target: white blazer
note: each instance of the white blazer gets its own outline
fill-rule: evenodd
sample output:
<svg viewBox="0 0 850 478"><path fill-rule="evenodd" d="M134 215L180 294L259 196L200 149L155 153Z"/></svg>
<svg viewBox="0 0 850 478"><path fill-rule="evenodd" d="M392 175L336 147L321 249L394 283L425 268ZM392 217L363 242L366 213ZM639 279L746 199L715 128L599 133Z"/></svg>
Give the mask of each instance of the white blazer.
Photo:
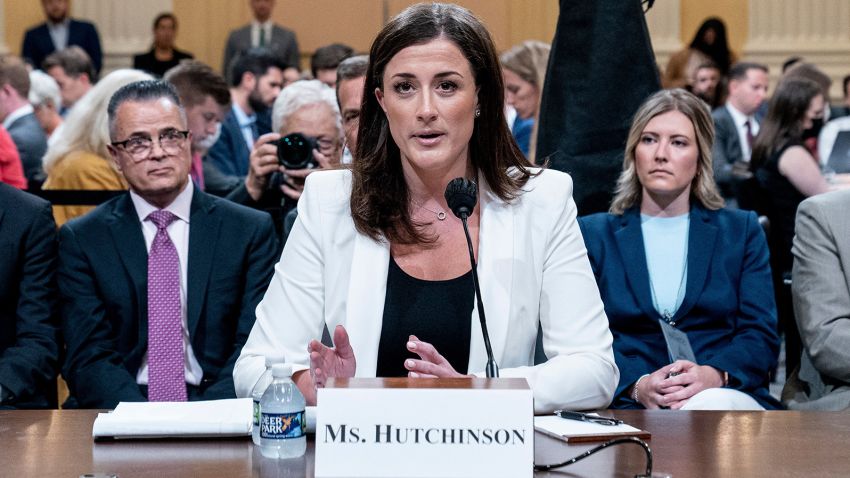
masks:
<svg viewBox="0 0 850 478"><path fill-rule="evenodd" d="M610 403L620 376L612 352L612 337L576 217L571 178L563 173L547 169L529 180L522 195L509 204L500 199L483 182L480 186L480 208L478 271L492 347L502 377L525 377L533 390L536 413L546 413L558 408L589 409L606 407ZM247 397L264 369L264 356L282 356L298 371L309 366L307 345L311 339L320 339L325 323L330 331L340 324L346 327L357 361L356 377L374 377L382 325L390 251L389 242L377 242L357 232L350 214L351 172L346 170L311 173L298 206L298 216L268 290L256 310L257 320L235 366L233 376L238 397ZM471 315L471 337L468 373L484 374L486 355L476 308ZM546 363L533 366L538 322L541 326Z"/></svg>

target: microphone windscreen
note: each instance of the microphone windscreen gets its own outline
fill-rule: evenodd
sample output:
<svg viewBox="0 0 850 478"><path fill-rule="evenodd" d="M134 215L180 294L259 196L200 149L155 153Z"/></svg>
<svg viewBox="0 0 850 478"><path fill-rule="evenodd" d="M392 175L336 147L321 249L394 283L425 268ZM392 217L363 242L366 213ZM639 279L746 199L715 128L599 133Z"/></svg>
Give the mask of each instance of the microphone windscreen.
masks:
<svg viewBox="0 0 850 478"><path fill-rule="evenodd" d="M477 201L477 186L475 182L462 177L451 180L448 184L444 195L448 206L459 219L463 214L470 215L474 208Z"/></svg>

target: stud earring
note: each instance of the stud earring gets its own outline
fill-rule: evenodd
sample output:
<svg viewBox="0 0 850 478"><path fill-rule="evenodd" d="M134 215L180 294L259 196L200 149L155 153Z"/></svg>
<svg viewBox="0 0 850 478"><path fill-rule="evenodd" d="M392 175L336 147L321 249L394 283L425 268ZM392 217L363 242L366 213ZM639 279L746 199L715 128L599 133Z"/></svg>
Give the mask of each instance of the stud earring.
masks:
<svg viewBox="0 0 850 478"><path fill-rule="evenodd" d="M480 109L481 108L476 107L474 114L474 115L476 118L480 117L481 112Z"/></svg>

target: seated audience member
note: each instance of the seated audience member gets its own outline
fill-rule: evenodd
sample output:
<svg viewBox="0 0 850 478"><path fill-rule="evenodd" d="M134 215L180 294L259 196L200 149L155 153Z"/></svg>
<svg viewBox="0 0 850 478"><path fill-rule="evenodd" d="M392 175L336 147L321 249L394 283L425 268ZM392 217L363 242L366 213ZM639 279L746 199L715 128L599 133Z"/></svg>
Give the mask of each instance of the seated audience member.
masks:
<svg viewBox="0 0 850 478"><path fill-rule="evenodd" d="M543 84L546 74L550 49L550 45L537 41L528 40L514 47L501 55L502 73L504 77L506 102L516 110L516 118L511 126L511 131L518 145L523 153L533 165L535 160L538 120Z"/></svg>
<svg viewBox="0 0 850 478"><path fill-rule="evenodd" d="M108 146L110 137L106 107L112 95L121 87L132 82L151 78L148 74L137 70L124 69L112 72L97 84L75 107L68 116L63 127L49 148L43 162L47 178L42 187L46 190L127 190L127 184L124 177L109 158ZM92 210L94 206L58 205L53 208L55 220L59 226L76 217L81 216Z"/></svg>
<svg viewBox="0 0 850 478"><path fill-rule="evenodd" d="M225 175L243 178L248 174L250 153L254 148L255 141L262 135L271 131L269 110L280 92L283 80L282 75L283 65L265 49L254 49L246 52L236 58L231 68L231 86L230 90L232 101L231 110L224 120L220 137L207 154L205 160Z"/></svg>
<svg viewBox="0 0 850 478"><path fill-rule="evenodd" d="M792 251L794 256L792 291L795 316L804 348L800 366L787 381L783 393L783 400L790 409L807 410L845 410L850 408L850 350L847 346L850 335L850 222L847 217L850 206L850 191L840 191L820 195L805 200L799 205Z"/></svg>
<svg viewBox="0 0 850 478"><path fill-rule="evenodd" d="M303 79L301 71L297 67L291 66L286 66L283 71L283 79L282 88L285 87L294 82Z"/></svg>
<svg viewBox="0 0 850 478"><path fill-rule="evenodd" d="M815 65L803 62L799 62L791 66L782 76L779 83L793 79L807 79L816 83L819 87L825 103L825 106L821 115L813 119L812 125L804 130L802 138L804 145L812 157L819 160L818 145L818 140L819 134L825 124L830 118L830 109L828 103L832 81L831 77Z"/></svg>
<svg viewBox="0 0 850 478"><path fill-rule="evenodd" d="M830 118L834 119L841 117L850 116L850 75L846 75L842 80L842 84L843 100L841 104L830 106Z"/></svg>
<svg viewBox="0 0 850 478"><path fill-rule="evenodd" d="M250 159L251 167L242 185L231 193L228 198L241 204L267 209L280 205L285 201L282 214L293 208L302 193L306 176L318 169L328 168L340 163L343 144L343 132L336 98L332 89L317 80L302 80L285 88L274 103L272 117L274 133L267 134L259 139ZM311 163L307 168L289 169L279 163L277 146L271 142L295 133L303 135L314 143L309 157L303 158ZM289 161L297 162L302 160L293 156Z"/></svg>
<svg viewBox="0 0 850 478"><path fill-rule="evenodd" d="M699 28L688 47L672 55L669 59L663 79L664 88L683 88L689 85L689 81L695 78L695 71L701 65L709 61L717 65L723 77L729 73L730 67L735 62L735 57L728 46L725 23L719 18L713 17L705 20Z"/></svg>
<svg viewBox="0 0 850 478"><path fill-rule="evenodd" d="M59 87L62 99L62 109L59 113L64 116L93 86L97 79L94 67L91 61L84 51L78 47L71 47L52 54L46 58L42 65L42 69L56 81Z"/></svg>
<svg viewBox="0 0 850 478"><path fill-rule="evenodd" d="M257 310L257 320L233 372L238 396L247 396L263 370L264 356L283 354L296 370L294 378L309 403L315 403L316 391L330 377L459 377L484 374L486 354L475 308L469 252L461 221L450 211L443 193L453 177L477 178L480 202L468 218L495 359L503 377L525 377L533 390L535 411L542 414L559 408L590 409L608 405L618 378L611 347L612 340L578 228L570 176L556 171L531 169L511 137L505 117L504 88L497 53L487 30L467 9L447 4L418 4L408 8L386 24L372 45L355 162L351 170L321 171L308 176L297 220L270 287ZM548 362L534 366L536 338L540 327ZM335 349L318 343L325 325L333 332Z"/></svg>
<svg viewBox="0 0 850 478"><path fill-rule="evenodd" d="M111 141L109 152L130 186L130 192L108 201L86 216L70 222L60 229L59 289L67 356L63 370L71 395L68 405L83 408L113 408L121 401L177 401L234 398L232 368L254 321L254 310L272 275L276 245L270 217L198 191L189 179L191 157L185 116L174 88L164 81L141 81L124 86L113 95L108 107Z"/></svg>
<svg viewBox="0 0 850 478"><path fill-rule="evenodd" d="M34 68L38 68L48 55L56 51L60 51L75 45L85 52L92 61L95 72L99 72L102 65L102 53L100 39L96 28L92 23L74 19L69 17L70 0L41 0L42 5L46 19L44 23L33 27L26 31L21 49L22 55Z"/></svg>
<svg viewBox="0 0 850 478"><path fill-rule="evenodd" d="M0 254L0 408L56 408L56 377L59 366L59 351L57 328L55 271L56 267L56 231L49 203L6 185L0 184L0 242L5 253Z"/></svg>
<svg viewBox="0 0 850 478"><path fill-rule="evenodd" d="M27 179L24 177L22 164L16 147L9 133L0 125L0 182L4 183L19 189L27 189Z"/></svg>
<svg viewBox="0 0 850 478"><path fill-rule="evenodd" d="M708 104L712 110L722 105L724 98L723 86L721 82L721 74L719 68L712 62L707 62L698 66L694 74L695 76L687 89Z"/></svg>
<svg viewBox="0 0 850 478"><path fill-rule="evenodd" d="M615 358L621 373L612 408L731 409L750 410L779 408L779 403L768 394L769 373L776 364L779 346L767 248L762 229L754 212L725 209L712 177L711 152L713 125L706 105L692 94L680 89L660 91L649 98L636 113L627 141L624 164L610 213L600 213L578 219L614 337ZM684 353L677 342L688 341L693 354Z"/></svg>
<svg viewBox="0 0 850 478"><path fill-rule="evenodd" d="M36 118L33 107L28 100L30 85L29 74L26 66L20 58L10 55L0 55L0 121L15 143L26 178L32 187L37 187L44 179L41 162L47 148L47 139Z"/></svg>
<svg viewBox="0 0 850 478"><path fill-rule="evenodd" d="M253 17L251 23L230 32L226 42L222 69L228 82L233 81L229 71L235 58L248 50L256 48L264 48L285 65L299 66L300 56L297 40L294 32L272 21L272 16L275 0L247 0Z"/></svg>
<svg viewBox="0 0 850 478"><path fill-rule="evenodd" d="M189 130L191 134L191 143L192 165L189 173L197 188L205 191L205 177L202 158L217 140L220 135L222 122L230 109L230 94L226 81L208 66L198 61L185 61L167 72L164 79L174 86L186 113Z"/></svg>
<svg viewBox="0 0 850 478"><path fill-rule="evenodd" d="M357 147L357 137L364 87L366 79L365 77L368 66L368 55L357 55L341 62L337 70L336 98L340 112L345 139L345 146L341 162L347 164L352 162L352 155Z"/></svg>
<svg viewBox="0 0 850 478"><path fill-rule="evenodd" d="M54 79L40 70L34 70L29 73L31 87L28 97L30 103L33 107L35 116L48 139L48 146L52 142L49 140L61 125L63 120L59 112L62 103L60 91L58 85Z"/></svg>
<svg viewBox="0 0 850 478"><path fill-rule="evenodd" d="M354 55L354 49L342 43L336 43L317 48L311 58L311 71L314 79L318 80L330 87L335 89L337 80L337 68L342 61Z"/></svg>
<svg viewBox="0 0 850 478"><path fill-rule="evenodd" d="M193 55L188 52L182 51L176 48L175 43L177 32L177 19L174 14L167 12L157 15L153 23L153 43L149 52L133 56L133 68L146 71L158 77L162 77L168 70L176 66L183 60L192 59Z"/></svg>
<svg viewBox="0 0 850 478"><path fill-rule="evenodd" d="M742 62L734 64L730 71L728 86L729 94L725 105L714 110L712 114L716 134L712 151L713 157L714 177L720 192L730 207L740 206L751 210L753 206L747 197L742 197L743 204L738 204L738 196L741 196L742 182L748 180L752 175L749 169L753 144L760 131L763 115L759 113L767 95L769 82L767 66L755 63Z"/></svg>

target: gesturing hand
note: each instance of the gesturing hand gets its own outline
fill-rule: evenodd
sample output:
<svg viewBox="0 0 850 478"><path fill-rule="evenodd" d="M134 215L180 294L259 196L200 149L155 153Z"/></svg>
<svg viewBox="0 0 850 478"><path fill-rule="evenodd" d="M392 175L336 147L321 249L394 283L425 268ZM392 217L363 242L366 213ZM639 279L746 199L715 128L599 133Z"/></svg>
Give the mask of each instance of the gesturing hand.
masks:
<svg viewBox="0 0 850 478"><path fill-rule="evenodd" d="M458 373L446 359L429 343L421 341L414 335L410 335L407 345L408 350L419 355L420 359L406 359L404 365L408 371L408 377L415 378L458 377L464 377L468 376Z"/></svg>
<svg viewBox="0 0 850 478"><path fill-rule="evenodd" d="M349 378L354 376L356 371L356 362L354 352L351 346L347 332L342 325L338 325L333 331L333 342L336 346L331 348L314 339L307 345L310 357L310 372L315 387L319 388L324 386L328 377L338 377Z"/></svg>

